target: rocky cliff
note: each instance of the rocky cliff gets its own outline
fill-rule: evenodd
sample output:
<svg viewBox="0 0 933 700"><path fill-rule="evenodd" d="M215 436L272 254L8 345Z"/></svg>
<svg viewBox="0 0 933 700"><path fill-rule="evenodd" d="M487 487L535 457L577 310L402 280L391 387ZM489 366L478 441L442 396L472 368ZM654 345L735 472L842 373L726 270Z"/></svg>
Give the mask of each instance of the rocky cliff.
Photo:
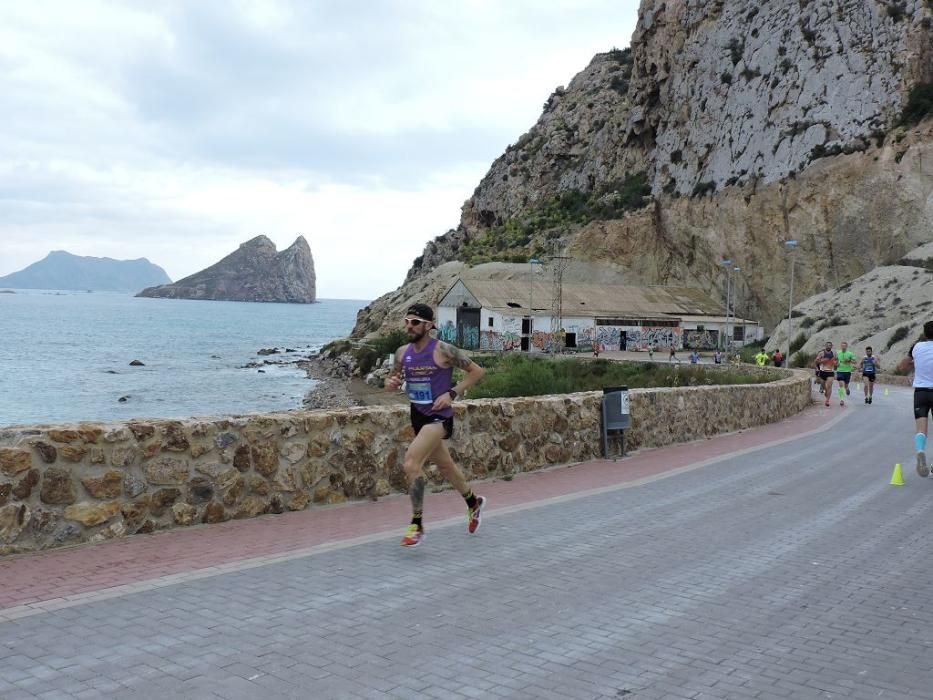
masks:
<svg viewBox="0 0 933 700"><path fill-rule="evenodd" d="M286 250L278 253L275 246L266 236L260 235L240 245L238 249L212 266L172 284L148 288L136 295L143 297L264 302L312 303L316 300L316 280L312 255L306 240L301 236Z"/></svg>
<svg viewBox="0 0 933 700"><path fill-rule="evenodd" d="M788 238L800 240L800 258L821 262L798 270L798 298L843 284L933 238L933 172L930 165L931 131L928 117L933 86L933 0L643 0L630 49L601 53L566 86L549 96L539 121L497 160L464 205L459 226L429 243L408 274L408 284L444 261L516 260L560 250L583 259L609 260L622 266L632 281L660 284L698 284L711 289L724 283L717 261L730 257L743 267L746 310L773 325L786 309L789 271L783 244ZM355 333L373 332L383 304L376 301Z"/></svg>

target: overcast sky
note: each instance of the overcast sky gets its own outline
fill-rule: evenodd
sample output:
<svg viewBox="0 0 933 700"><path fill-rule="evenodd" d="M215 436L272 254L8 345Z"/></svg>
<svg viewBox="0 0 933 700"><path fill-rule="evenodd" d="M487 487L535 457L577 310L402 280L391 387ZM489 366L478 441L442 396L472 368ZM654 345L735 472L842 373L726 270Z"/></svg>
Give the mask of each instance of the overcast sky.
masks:
<svg viewBox="0 0 933 700"><path fill-rule="evenodd" d="M637 17L638 0L320 0L50 1L0 3L0 276L17 271L55 250L119 259L148 258L176 280L211 265L247 239L264 233L282 250L303 233L314 254L320 298L372 299L396 288L426 242L458 224L461 207L497 155L535 123L549 94L584 68L595 53L628 46Z"/></svg>

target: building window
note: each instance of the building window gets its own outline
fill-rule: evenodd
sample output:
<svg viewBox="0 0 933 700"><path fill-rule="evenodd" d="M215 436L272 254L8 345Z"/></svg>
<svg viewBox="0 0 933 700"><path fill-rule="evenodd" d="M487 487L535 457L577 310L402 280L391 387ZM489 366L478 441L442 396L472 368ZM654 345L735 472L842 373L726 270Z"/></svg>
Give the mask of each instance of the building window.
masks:
<svg viewBox="0 0 933 700"><path fill-rule="evenodd" d="M745 337L745 326L740 325L733 328L733 336L734 340L740 341L744 341Z"/></svg>
<svg viewBox="0 0 933 700"><path fill-rule="evenodd" d="M494 325L494 320L492 316L488 317L488 327L493 327Z"/></svg>

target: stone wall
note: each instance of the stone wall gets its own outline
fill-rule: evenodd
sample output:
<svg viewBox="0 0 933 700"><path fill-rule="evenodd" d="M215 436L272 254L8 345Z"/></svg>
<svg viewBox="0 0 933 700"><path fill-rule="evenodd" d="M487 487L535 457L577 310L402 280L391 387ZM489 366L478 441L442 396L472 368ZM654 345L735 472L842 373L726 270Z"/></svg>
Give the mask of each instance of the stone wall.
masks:
<svg viewBox="0 0 933 700"><path fill-rule="evenodd" d="M19 427L0 431L0 554L17 553L201 523L212 523L359 499L369 499L407 490L402 469L405 448L412 437L406 406L299 412L205 419L135 421L122 424L81 423L76 425ZM455 439L449 444L453 455L470 479L484 479L600 456L600 391L567 395L457 402ZM810 373L768 369L756 371L783 378L766 384L642 389L629 392L633 425L626 437L627 450L656 447L764 424L793 415L810 404Z"/></svg>

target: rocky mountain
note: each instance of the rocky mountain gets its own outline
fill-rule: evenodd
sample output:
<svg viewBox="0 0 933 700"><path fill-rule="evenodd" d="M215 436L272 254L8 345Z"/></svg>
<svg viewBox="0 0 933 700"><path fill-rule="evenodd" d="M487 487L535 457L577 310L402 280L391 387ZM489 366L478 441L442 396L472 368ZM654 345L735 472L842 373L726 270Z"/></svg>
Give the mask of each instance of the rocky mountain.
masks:
<svg viewBox="0 0 933 700"><path fill-rule="evenodd" d="M215 264L175 283L148 288L136 295L142 297L264 302L312 303L316 300L316 279L312 254L306 241L302 235L287 249L279 253L271 240L263 234L240 245L238 249Z"/></svg>
<svg viewBox="0 0 933 700"><path fill-rule="evenodd" d="M145 258L130 260L118 260L107 258L74 255L65 251L52 251L43 259L19 271L0 278L0 286L25 289L46 289L136 292L146 286L171 282L165 271Z"/></svg>
<svg viewBox="0 0 933 700"><path fill-rule="evenodd" d="M847 341L860 355L866 346L871 346L885 369L893 369L922 334L923 323L933 319L933 242L910 251L894 265L879 266L868 273L838 287L811 297L793 307L791 325L786 318L776 327L766 346L769 352L778 347L787 352L789 339L796 351L791 357L800 363L811 357L829 340L838 348L841 341Z"/></svg>
<svg viewBox="0 0 933 700"><path fill-rule="evenodd" d="M773 326L786 310L790 266L783 241L799 240L798 259L814 263L797 268L796 297L801 298L839 286L933 239L933 172L930 168L933 142L933 0L642 0L631 48L599 54L565 87L559 87L547 100L538 122L499 157L462 208L459 226L430 242L408 272L406 286L445 261L460 260L470 265L491 260L522 260L558 251L585 260L610 260L623 268L629 281L656 284L696 284L713 291L726 283L718 261L729 257L742 267L747 290L746 311ZM389 308L379 299L362 314L354 334L374 332Z"/></svg>

